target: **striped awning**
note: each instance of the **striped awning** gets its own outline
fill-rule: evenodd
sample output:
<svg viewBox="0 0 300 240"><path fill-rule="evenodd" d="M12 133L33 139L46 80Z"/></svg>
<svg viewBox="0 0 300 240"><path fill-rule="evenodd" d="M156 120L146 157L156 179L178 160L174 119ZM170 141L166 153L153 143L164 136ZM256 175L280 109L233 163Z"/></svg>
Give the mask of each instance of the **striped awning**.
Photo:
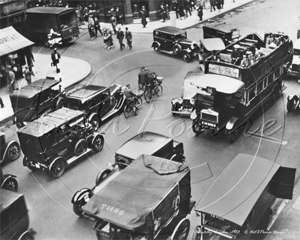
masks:
<svg viewBox="0 0 300 240"><path fill-rule="evenodd" d="M0 56L6 55L10 53L14 52L23 48L33 45L34 43L29 40L16 31L12 26L2 29L0 29Z"/></svg>

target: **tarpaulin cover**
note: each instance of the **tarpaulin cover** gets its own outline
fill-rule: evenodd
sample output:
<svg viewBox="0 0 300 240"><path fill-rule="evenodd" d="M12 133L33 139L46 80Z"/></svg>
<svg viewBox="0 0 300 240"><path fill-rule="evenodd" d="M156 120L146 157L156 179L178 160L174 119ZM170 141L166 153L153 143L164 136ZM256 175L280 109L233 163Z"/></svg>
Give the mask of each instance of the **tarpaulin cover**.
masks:
<svg viewBox="0 0 300 240"><path fill-rule="evenodd" d="M0 56L6 55L10 53L14 52L23 48L33 45L34 43L29 40L16 31L12 26L2 29L0 29Z"/></svg>
<svg viewBox="0 0 300 240"><path fill-rule="evenodd" d="M174 193L178 192L178 182L189 173L188 167L180 163L165 159L148 155L142 155L132 163L91 198L88 203L83 206L83 210L103 220L129 230L133 230L144 226L153 230L154 226L153 211L160 205L166 203L167 205L169 201L162 201L170 195L170 191ZM167 207L158 207L162 211L168 211Z"/></svg>
<svg viewBox="0 0 300 240"><path fill-rule="evenodd" d="M251 210L272 178L280 167L279 164L263 158L246 154L238 154L217 178L207 191L201 200L196 204L195 209L197 211L214 215L230 221L242 227Z"/></svg>

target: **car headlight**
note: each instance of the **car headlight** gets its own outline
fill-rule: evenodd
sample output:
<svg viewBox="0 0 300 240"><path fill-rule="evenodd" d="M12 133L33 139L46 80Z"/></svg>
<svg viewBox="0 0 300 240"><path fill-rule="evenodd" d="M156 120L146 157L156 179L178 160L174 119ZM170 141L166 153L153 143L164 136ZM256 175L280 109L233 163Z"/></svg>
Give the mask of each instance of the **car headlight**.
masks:
<svg viewBox="0 0 300 240"><path fill-rule="evenodd" d="M193 99L190 99L190 103L191 105L195 105L195 99L191 98Z"/></svg>

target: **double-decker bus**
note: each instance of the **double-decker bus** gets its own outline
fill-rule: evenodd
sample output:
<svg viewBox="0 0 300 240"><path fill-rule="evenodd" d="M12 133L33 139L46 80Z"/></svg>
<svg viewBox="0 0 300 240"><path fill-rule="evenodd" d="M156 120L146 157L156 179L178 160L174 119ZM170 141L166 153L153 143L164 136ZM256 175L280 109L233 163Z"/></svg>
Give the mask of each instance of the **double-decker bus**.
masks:
<svg viewBox="0 0 300 240"><path fill-rule="evenodd" d="M25 21L25 12L27 7L26 4L26 0L0 0L0 27L1 29L9 26L17 26Z"/></svg>
<svg viewBox="0 0 300 240"><path fill-rule="evenodd" d="M225 128L225 132L231 143L237 139L240 128L256 113L260 113L268 107L273 105L285 88L283 78L293 58L293 45L288 36L281 33L266 33L263 40L258 34L252 33L229 45L223 50L217 52L217 54L210 57L206 60L204 74L199 73L199 77L195 76L196 73L192 74L192 85L197 89L197 93L194 98L196 104L195 109L191 115L193 122L192 129L198 135L208 129L213 135ZM237 56L243 56L243 60L233 59Z"/></svg>

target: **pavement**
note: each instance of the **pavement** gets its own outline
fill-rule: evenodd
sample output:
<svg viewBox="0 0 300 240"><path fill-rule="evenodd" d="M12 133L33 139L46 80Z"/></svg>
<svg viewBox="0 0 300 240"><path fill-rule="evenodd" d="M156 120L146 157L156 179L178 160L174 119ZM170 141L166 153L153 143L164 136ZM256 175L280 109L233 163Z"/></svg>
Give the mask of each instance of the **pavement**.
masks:
<svg viewBox="0 0 300 240"><path fill-rule="evenodd" d="M191 16L186 18L166 20L164 23L162 20L154 21L149 21L145 29L143 27L139 20L135 20L133 24L122 25L127 27L133 33L152 33L154 29L165 26L174 26L183 29L188 29L198 24L208 21L212 18L220 15L254 1L255 0L234 0L236 1L226 0L223 9L210 12L210 9L203 9L203 20L199 22L199 18L197 15L197 11L193 11ZM61 74L62 80L62 86L65 88L69 88L86 78L91 73L91 65L87 62L80 59L62 56L60 63L60 68L64 70ZM34 70L35 76L32 81L48 77L59 78L56 73L56 68L51 66L51 56L37 53L35 56ZM4 108L0 108L0 126L12 121L13 112L9 97L9 93L8 88L4 87L0 89L0 95L5 106ZM19 89L27 84L24 78L18 80ZM87 27L87 24L79 26L82 31L86 31ZM100 23L102 28L105 26L110 27L110 23Z"/></svg>

